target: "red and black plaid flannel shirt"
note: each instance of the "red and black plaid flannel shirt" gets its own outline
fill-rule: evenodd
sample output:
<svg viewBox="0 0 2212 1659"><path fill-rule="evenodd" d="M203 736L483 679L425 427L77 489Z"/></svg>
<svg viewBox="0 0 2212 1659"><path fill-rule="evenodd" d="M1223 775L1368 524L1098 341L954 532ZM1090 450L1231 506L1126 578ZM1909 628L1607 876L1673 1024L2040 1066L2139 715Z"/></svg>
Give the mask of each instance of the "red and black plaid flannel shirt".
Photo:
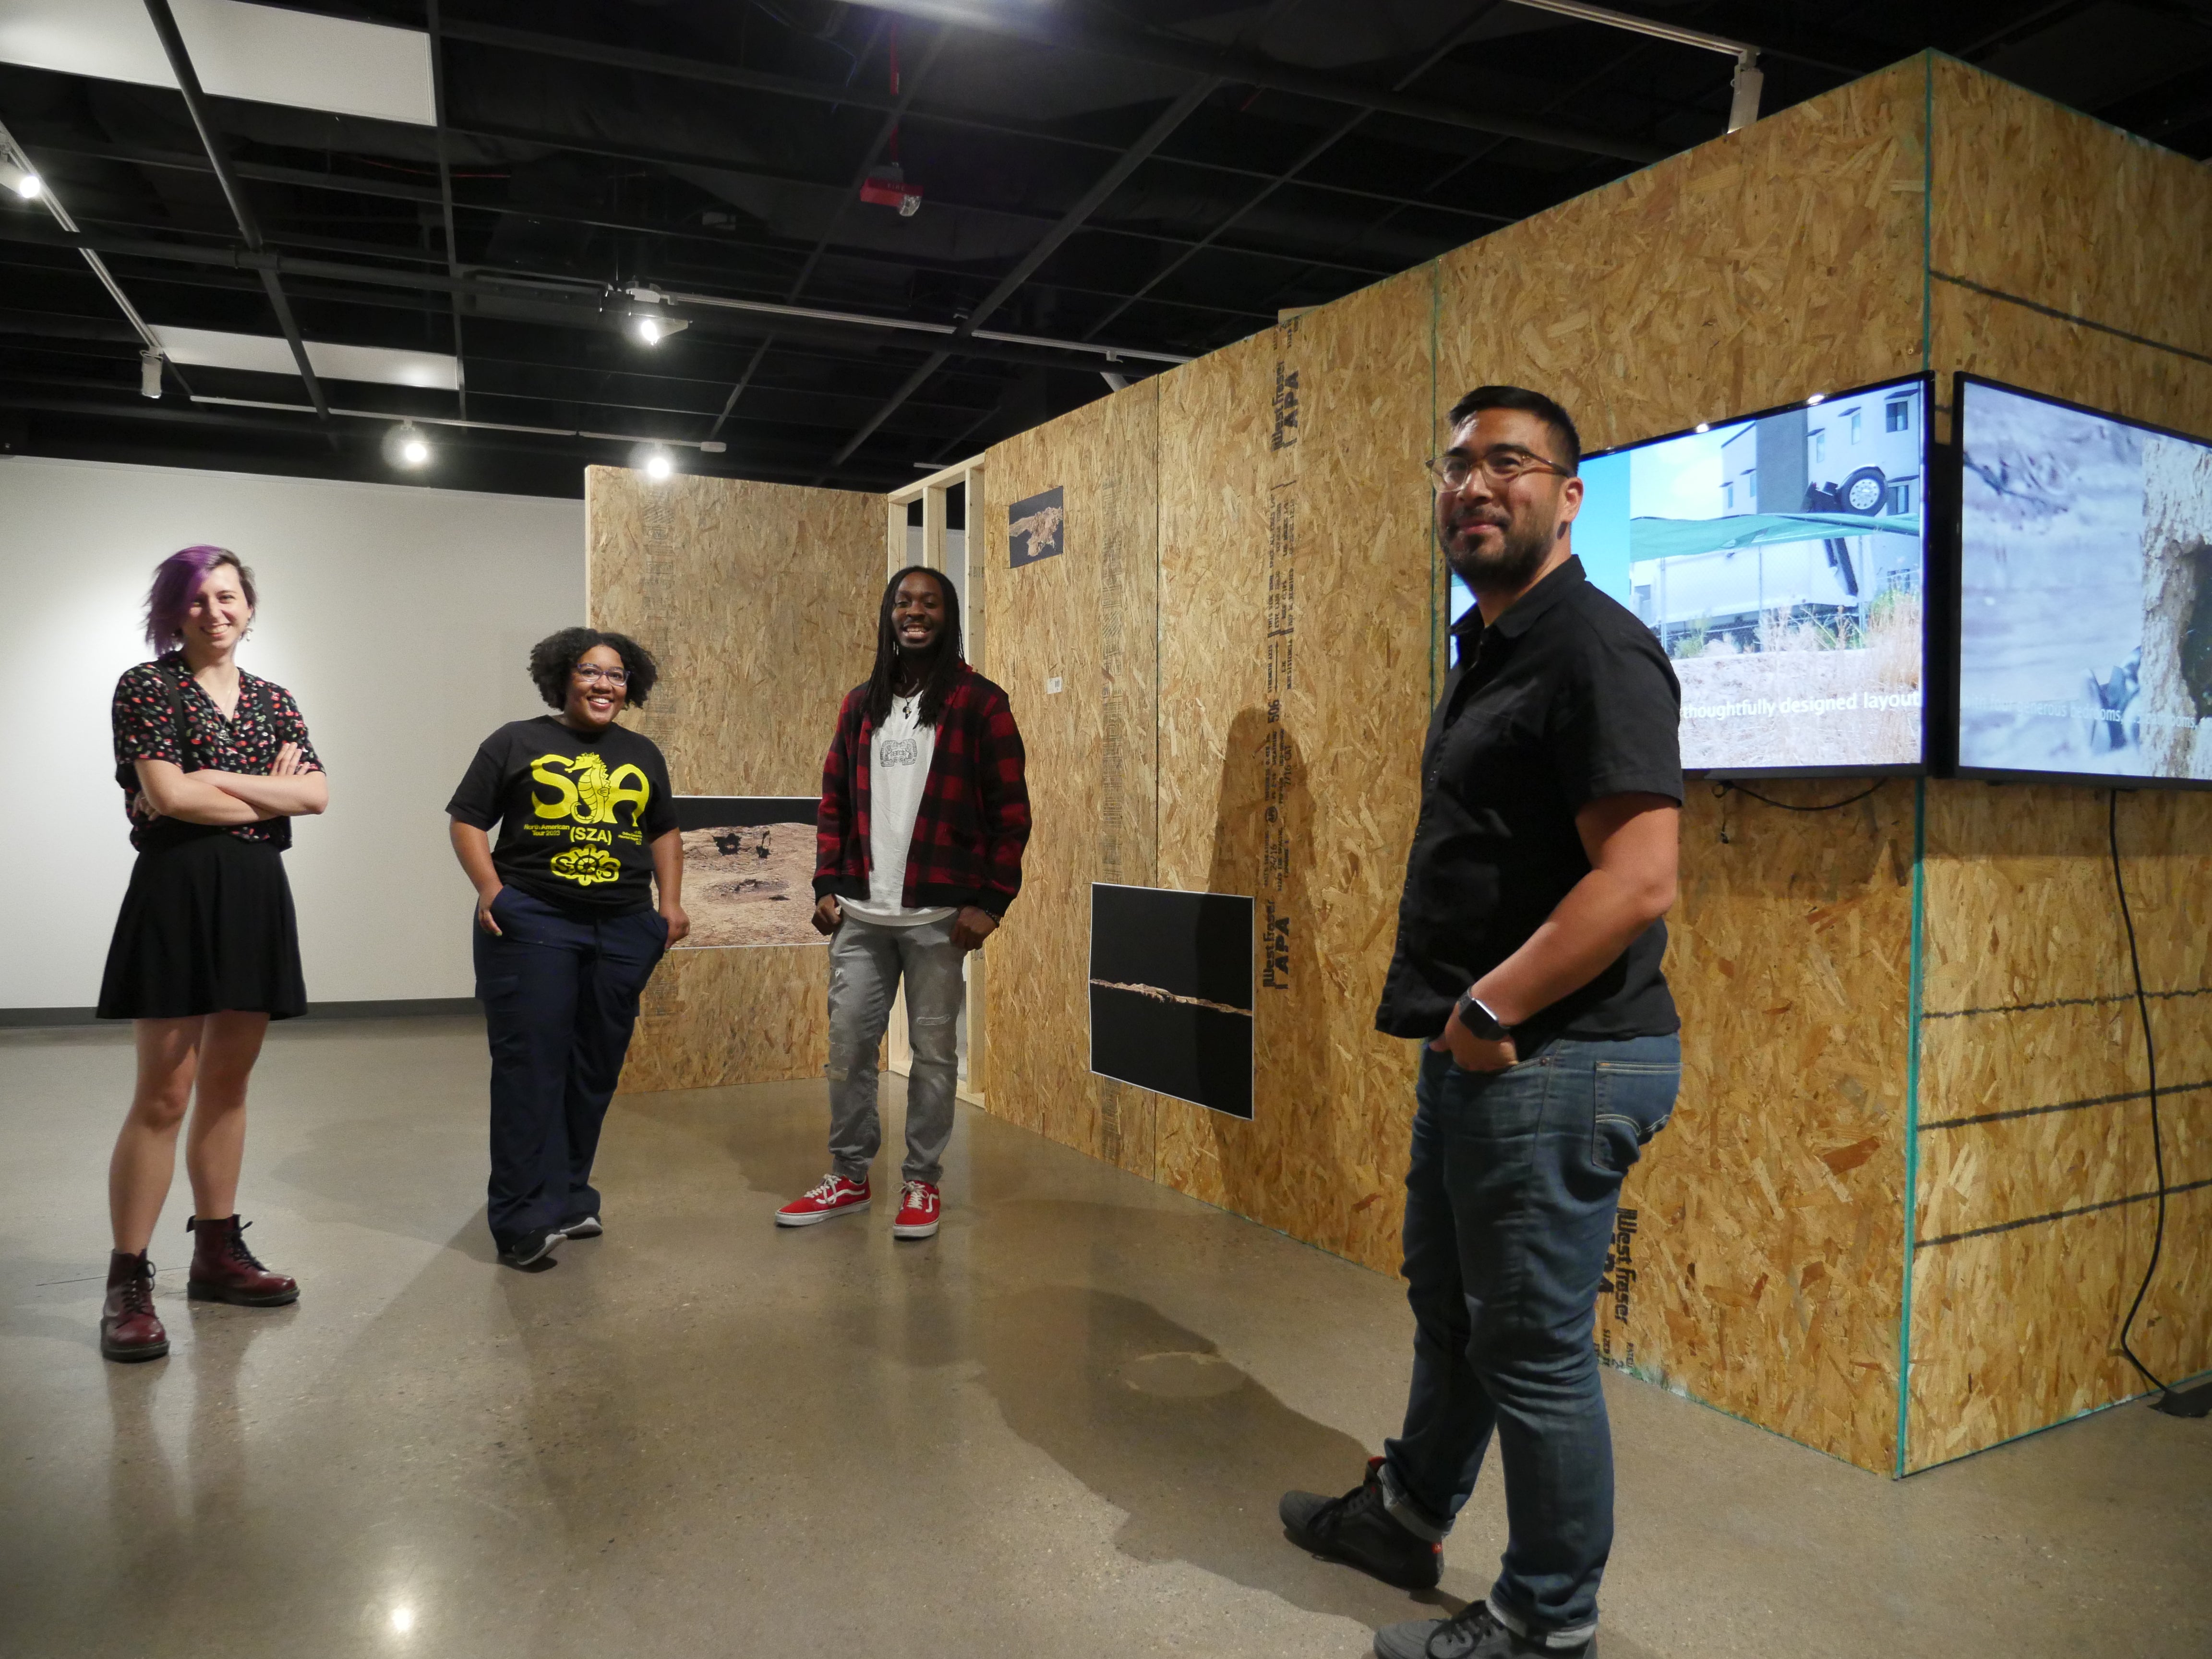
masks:
<svg viewBox="0 0 2212 1659"><path fill-rule="evenodd" d="M972 905L1000 917L1020 890L1020 861L1030 828L1023 745L1006 691L963 664L942 713L906 868L902 904L908 908ZM817 866L813 884L816 894L867 900L870 878L870 762L873 727L866 714L866 683L847 694L824 763L823 791L817 814Z"/></svg>

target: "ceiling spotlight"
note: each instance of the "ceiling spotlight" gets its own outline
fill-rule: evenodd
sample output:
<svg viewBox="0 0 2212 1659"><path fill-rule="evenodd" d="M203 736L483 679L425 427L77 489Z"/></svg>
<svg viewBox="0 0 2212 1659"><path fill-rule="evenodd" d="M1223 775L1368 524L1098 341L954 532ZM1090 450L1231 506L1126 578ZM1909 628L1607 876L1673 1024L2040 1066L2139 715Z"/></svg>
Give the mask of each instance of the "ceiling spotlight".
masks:
<svg viewBox="0 0 2212 1659"><path fill-rule="evenodd" d="M641 342L648 346L657 345L660 341L689 327L688 321L676 318L639 313L631 319L631 331Z"/></svg>
<svg viewBox="0 0 2212 1659"><path fill-rule="evenodd" d="M390 1626L395 1632L404 1633L411 1631L415 1624L415 1613L411 1608L404 1607L393 1608L390 1615Z"/></svg>
<svg viewBox="0 0 2212 1659"><path fill-rule="evenodd" d="M410 467L422 465L431 458L431 448L424 435L411 422L403 423L398 429L395 441L395 453L400 464Z"/></svg>
<svg viewBox="0 0 2212 1659"><path fill-rule="evenodd" d="M10 161L0 159L0 185L26 201L37 199L43 192L43 181L36 173Z"/></svg>
<svg viewBox="0 0 2212 1659"><path fill-rule="evenodd" d="M648 456L645 462L644 470L648 478L655 482L665 482L672 477L675 470L674 463L671 456L664 451L656 451Z"/></svg>
<svg viewBox="0 0 2212 1659"><path fill-rule="evenodd" d="M158 400L162 395L163 359L158 351L148 349L141 352L141 393L147 398Z"/></svg>

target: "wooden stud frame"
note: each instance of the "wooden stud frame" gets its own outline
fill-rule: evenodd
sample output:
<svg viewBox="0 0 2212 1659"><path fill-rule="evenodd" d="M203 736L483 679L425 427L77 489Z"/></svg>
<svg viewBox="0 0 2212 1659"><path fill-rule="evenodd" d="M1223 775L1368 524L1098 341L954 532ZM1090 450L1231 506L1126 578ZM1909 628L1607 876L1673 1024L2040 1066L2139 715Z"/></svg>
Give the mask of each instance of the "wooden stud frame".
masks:
<svg viewBox="0 0 2212 1659"><path fill-rule="evenodd" d="M886 495L886 577L914 562L946 573L961 598L964 649L968 660L980 668L984 660L983 570L977 532L986 459L979 454L932 474ZM980 951L967 957L964 1051L958 1098L972 1105L983 1105L986 963ZM888 1070L906 1076L910 1061L903 986L893 1005L888 1032ZM958 550L951 549L947 538L948 496L955 488L963 489L965 525ZM911 506L919 500L923 514L921 557L912 556L909 520Z"/></svg>

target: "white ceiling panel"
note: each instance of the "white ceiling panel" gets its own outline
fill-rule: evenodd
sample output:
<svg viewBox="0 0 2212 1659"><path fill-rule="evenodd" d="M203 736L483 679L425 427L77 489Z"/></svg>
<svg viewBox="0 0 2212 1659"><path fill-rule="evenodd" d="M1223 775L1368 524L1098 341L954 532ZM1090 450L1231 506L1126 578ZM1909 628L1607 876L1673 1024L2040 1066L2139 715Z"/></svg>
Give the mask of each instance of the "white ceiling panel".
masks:
<svg viewBox="0 0 2212 1659"><path fill-rule="evenodd" d="M458 387L456 362L451 356L420 351L306 342L309 362L319 376L330 380L453 391ZM171 361L185 368L204 367L296 376L297 370L288 343L283 337L157 326L153 331Z"/></svg>
<svg viewBox="0 0 2212 1659"><path fill-rule="evenodd" d="M307 14L236 0L171 0L179 31L203 85L210 94L425 125L435 123L428 37L425 33ZM173 88L176 82L142 0L0 0L0 61L82 76Z"/></svg>

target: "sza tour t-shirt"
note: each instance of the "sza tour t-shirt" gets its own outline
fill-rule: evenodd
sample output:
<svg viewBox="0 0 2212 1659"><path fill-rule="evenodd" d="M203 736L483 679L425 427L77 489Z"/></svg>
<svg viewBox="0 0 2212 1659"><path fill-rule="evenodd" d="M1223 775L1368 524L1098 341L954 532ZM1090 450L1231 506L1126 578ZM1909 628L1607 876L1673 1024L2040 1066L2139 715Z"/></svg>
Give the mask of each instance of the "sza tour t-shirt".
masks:
<svg viewBox="0 0 2212 1659"><path fill-rule="evenodd" d="M550 714L501 726L482 744L447 808L449 816L484 831L501 825L492 859L501 882L550 903L603 914L628 913L651 906L651 842L678 826L664 757L652 741L615 725L592 737L575 732Z"/></svg>

